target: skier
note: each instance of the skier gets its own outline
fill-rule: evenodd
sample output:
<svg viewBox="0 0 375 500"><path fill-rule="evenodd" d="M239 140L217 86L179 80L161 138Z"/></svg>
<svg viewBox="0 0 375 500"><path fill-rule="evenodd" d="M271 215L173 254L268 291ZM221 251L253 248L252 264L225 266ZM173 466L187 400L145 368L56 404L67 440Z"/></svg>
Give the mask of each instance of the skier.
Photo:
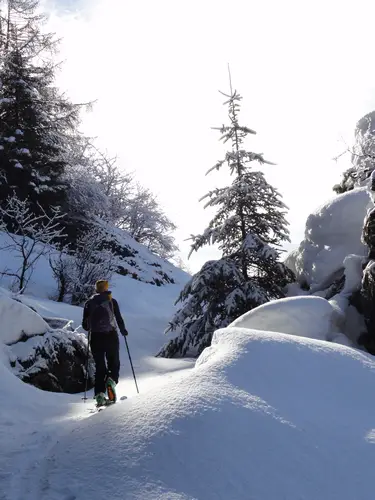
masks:
<svg viewBox="0 0 375 500"><path fill-rule="evenodd" d="M96 293L85 303L83 315L82 326L86 331L90 331L90 345L96 368L95 379L95 398L98 407L109 402L113 403L116 402L116 392L115 388L119 378L120 361L119 352L119 339L117 331L116 322L123 336L127 336L128 334L125 324L121 315L117 301L113 299L109 288L109 284L107 280L98 280L95 286ZM108 400L105 394L106 388L108 393Z"/></svg>

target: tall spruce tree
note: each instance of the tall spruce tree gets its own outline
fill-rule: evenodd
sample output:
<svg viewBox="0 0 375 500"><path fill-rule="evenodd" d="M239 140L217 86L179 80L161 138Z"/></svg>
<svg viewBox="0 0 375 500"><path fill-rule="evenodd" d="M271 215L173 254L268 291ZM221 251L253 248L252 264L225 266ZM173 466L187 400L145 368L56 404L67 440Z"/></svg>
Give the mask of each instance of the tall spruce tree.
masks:
<svg viewBox="0 0 375 500"><path fill-rule="evenodd" d="M67 186L63 179L67 153L71 146L79 119L79 106L71 103L53 86L55 67L48 55L57 46L52 34L43 34L42 29L44 17L36 13L38 2L34 0L8 0L1 24L0 111L0 203L4 204L7 198L14 193L22 200L29 199L32 209L38 213L40 205L46 212L52 207L61 206L65 203Z"/></svg>
<svg viewBox="0 0 375 500"><path fill-rule="evenodd" d="M207 201L205 207L215 207L218 211L203 233L193 237L192 252L208 244L217 244L222 252L222 258L216 261L209 261L202 268L187 284L177 299L182 305L171 321L167 330L180 330L180 335L168 343L158 355L167 357L199 355L205 347L210 345L213 333L216 329L226 326L242 314L270 300L285 297L283 290L287 283L294 281L293 273L279 260L281 243L290 239L285 216L287 208L281 199L281 194L267 182L263 173L251 168L251 162L268 163L262 155L244 150L244 142L248 135L255 134L253 130L239 124L238 118L241 96L235 91L231 91L230 95L223 94L227 99L230 124L219 128L222 142L231 144L231 150L226 152L224 159L216 163L207 173L227 166L234 180L230 186L213 190L201 199Z"/></svg>

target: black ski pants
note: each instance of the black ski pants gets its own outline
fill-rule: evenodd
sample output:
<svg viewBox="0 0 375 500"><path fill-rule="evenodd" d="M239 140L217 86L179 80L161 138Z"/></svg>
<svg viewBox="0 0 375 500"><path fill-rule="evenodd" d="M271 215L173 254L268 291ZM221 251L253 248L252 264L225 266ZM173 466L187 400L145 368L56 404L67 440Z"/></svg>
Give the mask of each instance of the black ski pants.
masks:
<svg viewBox="0 0 375 500"><path fill-rule="evenodd" d="M117 331L112 331L108 332L91 332L90 345L96 368L95 377L95 395L106 391L105 382L107 375L113 379L115 383L118 383L120 366L119 347L119 337Z"/></svg>

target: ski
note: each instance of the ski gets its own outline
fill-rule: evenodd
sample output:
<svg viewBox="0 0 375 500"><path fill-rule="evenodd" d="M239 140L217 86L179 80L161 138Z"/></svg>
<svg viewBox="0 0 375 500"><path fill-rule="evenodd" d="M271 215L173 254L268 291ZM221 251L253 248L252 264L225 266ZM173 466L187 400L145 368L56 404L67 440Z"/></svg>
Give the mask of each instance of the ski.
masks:
<svg viewBox="0 0 375 500"><path fill-rule="evenodd" d="M112 406L116 404L116 401L110 401L108 398L107 400L105 403L105 404L99 406L95 405L95 409L99 412L110 406ZM121 396L123 397L119 398L117 402L119 402L123 401L127 399L127 396Z"/></svg>

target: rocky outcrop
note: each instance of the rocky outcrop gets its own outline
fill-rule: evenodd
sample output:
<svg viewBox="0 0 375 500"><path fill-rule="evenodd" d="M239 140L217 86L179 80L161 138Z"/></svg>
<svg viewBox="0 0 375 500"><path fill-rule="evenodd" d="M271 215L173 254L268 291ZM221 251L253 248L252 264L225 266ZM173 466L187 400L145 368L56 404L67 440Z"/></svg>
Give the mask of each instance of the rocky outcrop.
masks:
<svg viewBox="0 0 375 500"><path fill-rule="evenodd" d="M368 342L363 343L366 331L366 326L364 321L361 291L363 276L363 271L367 264L369 255L368 238L362 236L364 221L366 214L373 206L368 187L357 188L337 196L320 207L308 218L306 224L305 237L298 249L293 251L287 258L285 262L295 272L298 282L290 287L288 295L312 295L321 297L327 300L339 310L343 318L341 329L355 347L367 350Z"/></svg>
<svg viewBox="0 0 375 500"><path fill-rule="evenodd" d="M51 330L44 334L32 336L13 344L7 348L11 366L16 375L24 381L46 391L72 393L77 393L85 391L85 383L87 348L87 337L83 334L66 330ZM94 365L91 354L89 352L88 389L93 388L94 376Z"/></svg>
<svg viewBox="0 0 375 500"><path fill-rule="evenodd" d="M85 387L86 362L87 356L87 340L86 335L73 330L71 321L61 318L42 318L36 310L23 303L19 296L14 297L0 287L0 357L7 356L13 372L22 380L44 390L58 392L75 393L84 391ZM88 388L93 387L94 363L89 352Z"/></svg>
<svg viewBox="0 0 375 500"><path fill-rule="evenodd" d="M364 317L367 330L366 334L362 334L359 341L371 354L375 354L375 205L368 212L363 229L363 241L368 245L368 255L367 264L363 272L363 276L360 294L360 305L361 311ZM375 176L373 171L371 178L369 189L373 202L375 199Z"/></svg>

